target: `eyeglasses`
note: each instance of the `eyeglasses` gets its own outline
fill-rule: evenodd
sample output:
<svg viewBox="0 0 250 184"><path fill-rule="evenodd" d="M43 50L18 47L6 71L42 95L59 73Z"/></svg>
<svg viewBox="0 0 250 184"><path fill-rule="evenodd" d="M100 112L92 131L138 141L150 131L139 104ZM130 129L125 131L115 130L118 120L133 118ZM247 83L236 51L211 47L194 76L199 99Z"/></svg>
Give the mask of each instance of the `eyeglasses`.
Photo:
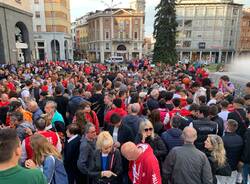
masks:
<svg viewBox="0 0 250 184"><path fill-rule="evenodd" d="M152 131L153 131L153 128L145 128L144 130L145 132Z"/></svg>

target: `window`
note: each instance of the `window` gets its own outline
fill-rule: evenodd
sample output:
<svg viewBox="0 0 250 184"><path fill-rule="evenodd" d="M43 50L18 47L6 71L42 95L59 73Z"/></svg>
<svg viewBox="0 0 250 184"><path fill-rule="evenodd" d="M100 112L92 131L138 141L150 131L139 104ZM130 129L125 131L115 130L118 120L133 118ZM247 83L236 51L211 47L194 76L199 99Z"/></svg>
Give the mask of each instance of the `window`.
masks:
<svg viewBox="0 0 250 184"><path fill-rule="evenodd" d="M232 46L232 41L230 41L229 44L229 46Z"/></svg>
<svg viewBox="0 0 250 184"><path fill-rule="evenodd" d="M183 47L190 47L191 45L191 41L183 41Z"/></svg>
<svg viewBox="0 0 250 184"><path fill-rule="evenodd" d="M237 15L238 13L238 9L233 9L233 15Z"/></svg>
<svg viewBox="0 0 250 184"><path fill-rule="evenodd" d="M135 19L135 25L138 25L139 23L138 19Z"/></svg>
<svg viewBox="0 0 250 184"><path fill-rule="evenodd" d="M184 38L191 38L191 31L184 31Z"/></svg>
<svg viewBox="0 0 250 184"><path fill-rule="evenodd" d="M105 38L108 39L109 39L109 32L106 32L105 34Z"/></svg>
<svg viewBox="0 0 250 184"><path fill-rule="evenodd" d="M192 27L192 20L185 20L184 22L184 26L187 27Z"/></svg>
<svg viewBox="0 0 250 184"><path fill-rule="evenodd" d="M178 25L178 27L182 27L183 25L183 20L181 19L177 19L176 21Z"/></svg>
<svg viewBox="0 0 250 184"><path fill-rule="evenodd" d="M40 13L41 12L37 11L36 10L35 15L36 18L40 18Z"/></svg>
<svg viewBox="0 0 250 184"><path fill-rule="evenodd" d="M34 4L39 4L39 0L34 0Z"/></svg>
<svg viewBox="0 0 250 184"><path fill-rule="evenodd" d="M38 47L44 47L44 42L37 42Z"/></svg>
<svg viewBox="0 0 250 184"><path fill-rule="evenodd" d="M106 43L106 50L109 50L109 43Z"/></svg>
<svg viewBox="0 0 250 184"><path fill-rule="evenodd" d="M138 47L137 43L134 43L134 50L137 50L138 48Z"/></svg>
<svg viewBox="0 0 250 184"><path fill-rule="evenodd" d="M138 33L136 31L134 34L134 39L137 39L138 37Z"/></svg>
<svg viewBox="0 0 250 184"><path fill-rule="evenodd" d="M234 24L234 20L232 20L232 27Z"/></svg>
<svg viewBox="0 0 250 184"><path fill-rule="evenodd" d="M37 25L36 28L37 32L41 32L41 25Z"/></svg>

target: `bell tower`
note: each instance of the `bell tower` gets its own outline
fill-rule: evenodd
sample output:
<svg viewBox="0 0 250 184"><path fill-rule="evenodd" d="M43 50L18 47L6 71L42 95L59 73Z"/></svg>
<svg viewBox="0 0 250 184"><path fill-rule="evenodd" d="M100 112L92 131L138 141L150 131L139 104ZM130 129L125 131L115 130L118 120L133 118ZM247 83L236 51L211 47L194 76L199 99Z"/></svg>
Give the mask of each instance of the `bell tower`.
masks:
<svg viewBox="0 0 250 184"><path fill-rule="evenodd" d="M138 12L144 13L145 11L145 4L146 4L145 0L130 0L130 8L133 9Z"/></svg>

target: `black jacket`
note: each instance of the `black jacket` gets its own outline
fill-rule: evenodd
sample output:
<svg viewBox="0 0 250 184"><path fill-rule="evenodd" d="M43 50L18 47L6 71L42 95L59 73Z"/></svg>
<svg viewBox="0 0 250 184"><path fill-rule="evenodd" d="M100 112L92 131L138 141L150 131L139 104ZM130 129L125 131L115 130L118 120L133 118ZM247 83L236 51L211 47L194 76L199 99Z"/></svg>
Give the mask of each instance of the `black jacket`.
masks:
<svg viewBox="0 0 250 184"><path fill-rule="evenodd" d="M134 142L134 137L131 129L127 126L123 124L119 127L118 132L118 141L121 145L125 143L130 141L133 142ZM111 135L111 136L113 135L114 127L115 126L108 126L107 132L108 130L109 132Z"/></svg>
<svg viewBox="0 0 250 184"><path fill-rule="evenodd" d="M103 126L104 118L104 109L105 111L104 96L101 94L95 94L88 100L92 103L91 108L92 110L96 112L99 122L100 126Z"/></svg>
<svg viewBox="0 0 250 184"><path fill-rule="evenodd" d="M165 131L164 126L162 122L156 122L153 124L154 130L154 131L157 135L161 136L164 131Z"/></svg>
<svg viewBox="0 0 250 184"><path fill-rule="evenodd" d="M217 134L218 127L217 123L209 120L205 118L201 118L203 119L200 119L193 121L193 127L196 129L197 133L197 141L196 139L195 144L196 148L204 152L205 151L204 144L205 140L206 140L208 135L211 134Z"/></svg>
<svg viewBox="0 0 250 184"><path fill-rule="evenodd" d="M136 115L128 115L124 117L122 121L124 125L126 125L131 128L132 132L133 132L133 136L136 137L139 131L140 117Z"/></svg>
<svg viewBox="0 0 250 184"><path fill-rule="evenodd" d="M58 96L54 96L56 97L54 99L57 104L57 110L63 117L65 122L67 121L66 116L66 110L67 110L66 108L68 104L68 99L62 95Z"/></svg>
<svg viewBox="0 0 250 184"><path fill-rule="evenodd" d="M243 140L240 136L235 133L233 133L225 132L225 134L222 138L224 143L225 151L226 149L227 160L232 170L233 171L237 169L238 162L240 161L241 153L242 155L243 144Z"/></svg>
<svg viewBox="0 0 250 184"><path fill-rule="evenodd" d="M250 145L249 147L250 143L250 128L248 128L245 133L244 136L243 141L244 139L244 147L241 159L244 163L250 164Z"/></svg>
<svg viewBox="0 0 250 184"><path fill-rule="evenodd" d="M65 169L68 175L69 184L70 183L74 183L74 180L76 180L80 178L81 174L78 168L77 167L77 162L79 154L79 150L81 137L78 134L78 136L68 143L68 141L65 142L64 153L64 163Z"/></svg>
<svg viewBox="0 0 250 184"><path fill-rule="evenodd" d="M213 117L212 116L211 121L212 121L217 123L218 125L218 135L221 137L223 135L224 131L224 122L222 118L217 115Z"/></svg>
<svg viewBox="0 0 250 184"><path fill-rule="evenodd" d="M109 184L120 184L121 182L121 174L123 170L121 155L118 149L115 150L108 154L108 170L110 170L118 176L113 176L109 178L103 177L101 177L102 165L102 159L101 161L102 154L100 150L96 150L94 154L93 161L93 166L90 171L89 174L89 175L93 180L93 184Z"/></svg>
<svg viewBox="0 0 250 184"><path fill-rule="evenodd" d="M174 128L172 128L168 130L163 133L161 137L166 146L168 151L169 151L173 148L178 146L182 146L184 144L184 140L182 136L182 131L180 129Z"/></svg>
<svg viewBox="0 0 250 184"><path fill-rule="evenodd" d="M249 123L248 124L248 119L246 117L246 111L243 109L235 109L234 112L229 113L228 115L228 119L232 119L238 122L238 128L236 132L236 133L242 137L243 137L247 127Z"/></svg>

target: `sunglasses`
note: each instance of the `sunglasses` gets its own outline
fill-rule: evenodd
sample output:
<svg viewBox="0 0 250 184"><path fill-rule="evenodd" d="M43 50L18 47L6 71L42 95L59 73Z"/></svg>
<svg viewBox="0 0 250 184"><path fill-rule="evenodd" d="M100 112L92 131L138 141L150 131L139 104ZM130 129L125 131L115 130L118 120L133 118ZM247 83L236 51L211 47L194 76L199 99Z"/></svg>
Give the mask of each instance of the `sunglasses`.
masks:
<svg viewBox="0 0 250 184"><path fill-rule="evenodd" d="M153 131L153 128L145 128L144 130L145 132L152 131Z"/></svg>

